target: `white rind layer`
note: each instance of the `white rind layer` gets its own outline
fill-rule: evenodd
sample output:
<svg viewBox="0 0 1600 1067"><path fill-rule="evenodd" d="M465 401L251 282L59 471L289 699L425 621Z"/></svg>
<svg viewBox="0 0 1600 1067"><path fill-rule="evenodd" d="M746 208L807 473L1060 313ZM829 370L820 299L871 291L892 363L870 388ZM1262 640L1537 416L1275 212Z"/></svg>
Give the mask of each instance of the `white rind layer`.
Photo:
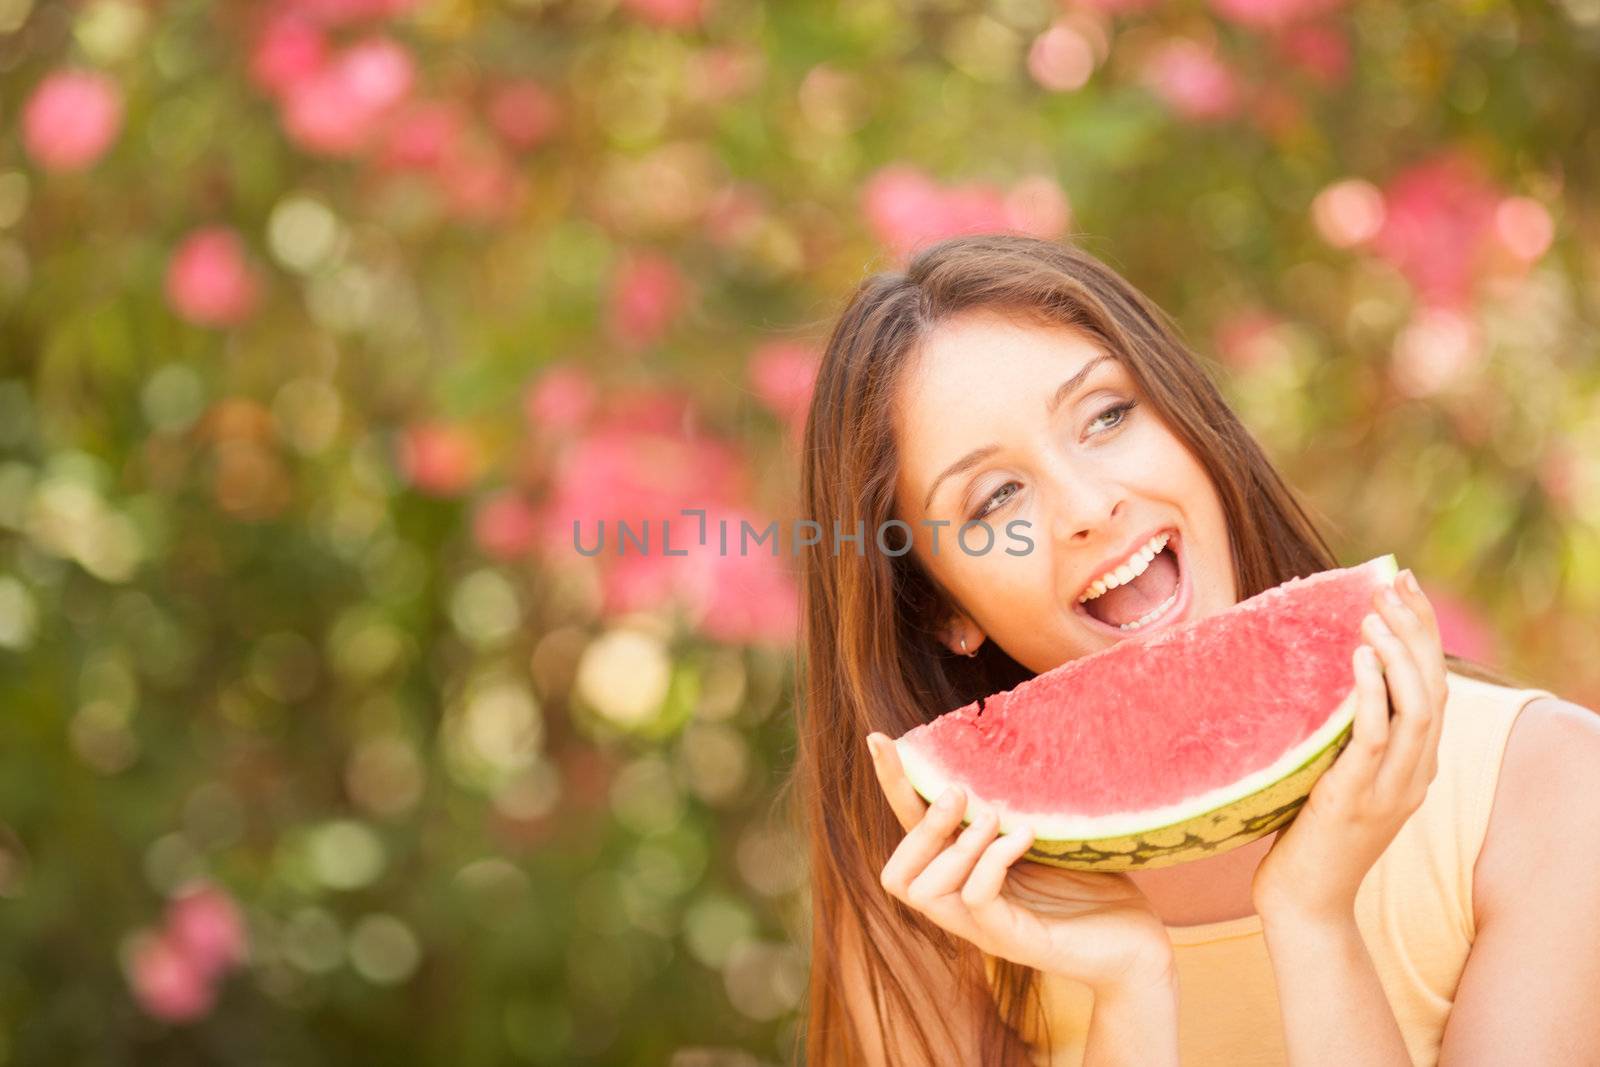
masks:
<svg viewBox="0 0 1600 1067"><path fill-rule="evenodd" d="M1105 838L1134 836L1176 824L1243 799L1290 775L1329 745L1353 722L1357 693L1353 687L1332 715L1314 732L1264 769L1176 804L1134 812L1122 812L1093 816L1065 815L1055 812L1021 810L977 798L997 811L1001 833L1031 826L1037 841L1087 841ZM921 795L931 800L937 798L954 780L914 749L896 740L898 754L908 779Z"/></svg>
<svg viewBox="0 0 1600 1067"><path fill-rule="evenodd" d="M1036 841L1083 841L1139 835L1174 825L1241 800L1290 775L1329 745L1353 722L1358 692L1352 681L1351 688L1330 717L1319 728L1264 769L1179 803L1147 810L1091 816L1061 814L1057 812L1021 810L981 798L977 800L997 810L1001 833L1031 826ZM901 739L895 741L900 760L910 783L925 799L934 800L955 781L940 768ZM1390 584L1399 570L1393 554L1376 558L1380 580Z"/></svg>

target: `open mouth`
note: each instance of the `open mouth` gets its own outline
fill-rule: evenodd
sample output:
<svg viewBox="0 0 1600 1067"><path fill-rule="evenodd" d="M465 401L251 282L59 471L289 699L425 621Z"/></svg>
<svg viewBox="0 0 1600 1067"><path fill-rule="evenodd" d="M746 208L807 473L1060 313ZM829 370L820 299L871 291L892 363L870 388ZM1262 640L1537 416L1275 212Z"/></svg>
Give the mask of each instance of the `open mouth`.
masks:
<svg viewBox="0 0 1600 1067"><path fill-rule="evenodd" d="M1165 532L1166 543L1155 555L1141 573L1122 584L1086 601L1074 601L1074 608L1091 628L1119 639L1146 633L1172 624L1182 617L1189 603L1191 582L1183 565L1180 539L1176 529Z"/></svg>

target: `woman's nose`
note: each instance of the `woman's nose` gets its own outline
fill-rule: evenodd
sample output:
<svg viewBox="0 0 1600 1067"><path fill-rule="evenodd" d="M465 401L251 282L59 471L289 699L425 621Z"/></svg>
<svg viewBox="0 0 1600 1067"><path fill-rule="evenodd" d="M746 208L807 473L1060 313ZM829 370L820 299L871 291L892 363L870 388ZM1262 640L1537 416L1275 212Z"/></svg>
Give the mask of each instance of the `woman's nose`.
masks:
<svg viewBox="0 0 1600 1067"><path fill-rule="evenodd" d="M1119 518L1124 504L1123 497L1115 485L1105 479L1069 475L1056 478L1054 485L1053 505L1051 513L1052 537L1057 543L1078 542L1094 538L1095 534L1108 528Z"/></svg>

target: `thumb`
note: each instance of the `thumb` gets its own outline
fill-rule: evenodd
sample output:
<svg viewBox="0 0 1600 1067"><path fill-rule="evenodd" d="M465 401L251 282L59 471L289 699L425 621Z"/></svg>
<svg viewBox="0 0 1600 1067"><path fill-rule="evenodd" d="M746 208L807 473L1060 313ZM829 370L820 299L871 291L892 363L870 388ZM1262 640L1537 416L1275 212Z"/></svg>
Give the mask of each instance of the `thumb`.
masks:
<svg viewBox="0 0 1600 1067"><path fill-rule="evenodd" d="M920 822L928 806L905 775L895 744L884 734L875 732L868 735L867 741L879 783L896 817L904 829L909 830Z"/></svg>

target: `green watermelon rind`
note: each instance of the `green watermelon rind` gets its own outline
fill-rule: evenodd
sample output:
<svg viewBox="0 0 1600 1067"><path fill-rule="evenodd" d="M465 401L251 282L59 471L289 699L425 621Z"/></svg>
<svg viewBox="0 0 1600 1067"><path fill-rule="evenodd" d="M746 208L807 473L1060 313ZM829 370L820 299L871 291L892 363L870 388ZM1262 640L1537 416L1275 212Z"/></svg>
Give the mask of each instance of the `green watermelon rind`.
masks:
<svg viewBox="0 0 1600 1067"><path fill-rule="evenodd" d="M1151 813L1123 813L1085 818L1040 812L1020 812L998 805L1001 833L1032 827L1036 839L1026 856L1039 862L1081 870L1151 869L1228 851L1282 827L1297 813L1314 785L1351 738L1358 694L1352 677L1351 687L1318 729L1267 767L1189 801L1192 811L1182 810L1186 805L1167 805L1152 824ZM908 779L919 794L931 802L949 786L951 779L909 746L896 741L897 751ZM1378 584L1391 583L1399 568L1392 553L1369 561Z"/></svg>
<svg viewBox="0 0 1600 1067"><path fill-rule="evenodd" d="M1134 812L1092 817L1060 816L1047 812L1022 811L996 804L1002 833L1030 825L1039 841L1094 841L1153 834L1247 801L1315 761L1353 722L1355 701L1352 689L1318 729L1265 768L1181 804L1169 805L1159 811L1177 807L1177 813L1155 815L1150 812ZM901 762L914 788L927 799L935 799L952 780L934 767L921 754L908 747L899 747Z"/></svg>

